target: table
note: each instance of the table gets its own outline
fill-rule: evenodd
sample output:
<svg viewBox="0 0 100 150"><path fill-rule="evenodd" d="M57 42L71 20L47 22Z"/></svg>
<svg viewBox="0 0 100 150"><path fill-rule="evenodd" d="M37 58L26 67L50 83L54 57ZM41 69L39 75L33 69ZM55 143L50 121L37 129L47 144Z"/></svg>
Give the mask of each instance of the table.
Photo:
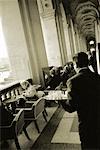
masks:
<svg viewBox="0 0 100 150"><path fill-rule="evenodd" d="M54 101L56 101L67 100L67 91L63 92L65 91L57 90L50 90L49 92L48 90L48 95L44 96L45 100Z"/></svg>

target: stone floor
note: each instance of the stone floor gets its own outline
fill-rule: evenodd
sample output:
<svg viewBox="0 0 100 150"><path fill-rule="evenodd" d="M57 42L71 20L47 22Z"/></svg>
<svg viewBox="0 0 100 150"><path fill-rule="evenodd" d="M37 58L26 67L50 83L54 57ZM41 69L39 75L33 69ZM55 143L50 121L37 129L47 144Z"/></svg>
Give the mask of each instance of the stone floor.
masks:
<svg viewBox="0 0 100 150"><path fill-rule="evenodd" d="M80 144L80 142L78 132L78 127L74 127L76 128L76 132L73 132L71 131L74 119L76 116L77 118L76 113L70 114L65 112L62 108L58 108L53 115L49 122L44 129L41 134L35 142L31 148L31 150L79 150L81 149ZM76 125L74 122L74 126L79 126L78 125L78 123L76 120ZM75 131L74 129L73 131Z"/></svg>
<svg viewBox="0 0 100 150"><path fill-rule="evenodd" d="M39 118L38 117L38 122L40 130L41 130L41 134L38 133L34 125L34 122L33 122L27 127L27 131L31 139L30 142L25 136L23 132L18 138L22 150L80 150L80 144L78 132L77 123L77 117L76 113L74 113L70 114L64 111L63 109L56 106L57 107L49 107L47 108L48 116L48 122L46 123L41 114ZM1 147L1 150L14 150L16 149L15 144L13 141L9 141L9 147L8 145L5 147ZM76 116L76 120L75 118Z"/></svg>
<svg viewBox="0 0 100 150"><path fill-rule="evenodd" d="M22 150L29 150L32 146L36 140L40 135L37 131L37 130L34 124L34 120L26 129L30 138L31 138L30 142L26 137L22 131L22 134L18 136L18 141L19 139L20 146ZM1 143L0 146L0 150L16 150L16 146L15 145L14 140L8 140L7 143ZM40 130L42 133L42 131L48 123L47 123L46 122L43 117L42 114L38 117L37 122ZM47 118L48 122L49 122L50 119L54 113L56 111L57 107L48 107L47 110L48 115Z"/></svg>

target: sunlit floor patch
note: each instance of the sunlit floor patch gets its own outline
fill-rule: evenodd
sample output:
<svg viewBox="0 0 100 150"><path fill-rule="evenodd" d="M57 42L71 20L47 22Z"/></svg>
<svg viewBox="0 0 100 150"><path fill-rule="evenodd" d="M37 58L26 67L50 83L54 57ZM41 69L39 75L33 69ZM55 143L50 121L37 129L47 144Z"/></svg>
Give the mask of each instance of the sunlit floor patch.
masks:
<svg viewBox="0 0 100 150"><path fill-rule="evenodd" d="M51 143L69 143L76 144L80 144L80 142L78 130L78 124L77 117L76 113L68 114L70 113L65 112L65 114L64 114L62 119L60 123L59 124L59 125L52 139Z"/></svg>

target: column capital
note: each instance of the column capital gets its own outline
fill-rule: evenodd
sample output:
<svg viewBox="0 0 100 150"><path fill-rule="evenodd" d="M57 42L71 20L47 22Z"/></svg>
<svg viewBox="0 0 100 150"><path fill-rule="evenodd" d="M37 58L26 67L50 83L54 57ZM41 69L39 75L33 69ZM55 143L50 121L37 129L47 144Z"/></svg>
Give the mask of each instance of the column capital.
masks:
<svg viewBox="0 0 100 150"><path fill-rule="evenodd" d="M40 14L42 18L43 17L45 19L50 19L54 18L55 14L55 10L53 9L53 5L51 0L37 0L38 5Z"/></svg>
<svg viewBox="0 0 100 150"><path fill-rule="evenodd" d="M43 19L48 19L46 20L53 19L55 16L55 10L51 9L53 10L51 10L41 13L41 17L43 17Z"/></svg>

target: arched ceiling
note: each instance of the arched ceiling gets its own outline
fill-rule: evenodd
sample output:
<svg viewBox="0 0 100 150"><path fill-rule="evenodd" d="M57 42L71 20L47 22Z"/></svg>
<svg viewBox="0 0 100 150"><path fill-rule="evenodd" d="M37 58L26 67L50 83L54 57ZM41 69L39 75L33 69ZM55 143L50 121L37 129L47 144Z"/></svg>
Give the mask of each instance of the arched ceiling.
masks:
<svg viewBox="0 0 100 150"><path fill-rule="evenodd" d="M77 24L78 27L81 33L85 36L87 40L92 39L96 38L95 37L95 26L94 24L97 19L100 19L100 9L99 9L100 7L99 0L63 0L64 7L65 9L66 15L69 14L71 15L75 24Z"/></svg>

